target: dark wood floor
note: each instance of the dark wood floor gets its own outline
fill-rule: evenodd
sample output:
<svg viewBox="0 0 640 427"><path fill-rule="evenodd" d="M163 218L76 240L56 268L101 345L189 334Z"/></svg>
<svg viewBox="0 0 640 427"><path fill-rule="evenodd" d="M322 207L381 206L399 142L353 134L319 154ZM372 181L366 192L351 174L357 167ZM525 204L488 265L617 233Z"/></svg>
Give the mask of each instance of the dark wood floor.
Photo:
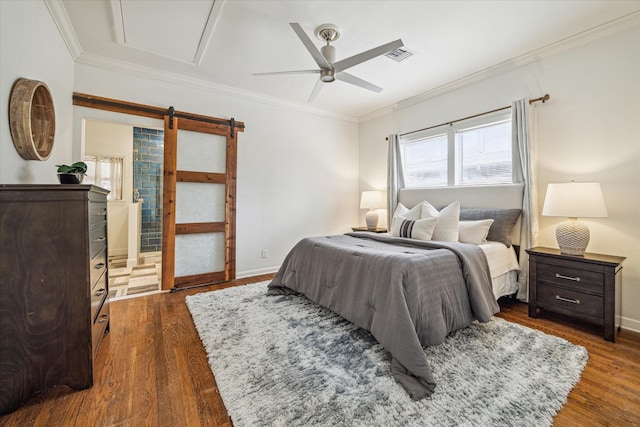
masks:
<svg viewBox="0 0 640 427"><path fill-rule="evenodd" d="M0 426L226 426L231 425L199 339L184 301L186 295L270 278L270 275L235 281L229 284L117 301L111 305L111 331L104 339L98 352L94 387L81 391L74 391L58 386L29 402L13 413L0 417ZM589 361L580 381L570 394L567 403L554 420L554 426L640 426L640 334L622 330L617 336L615 344L604 341L597 329L568 324L549 318L530 319L524 303L504 304L500 317L568 340L586 347L589 352Z"/></svg>

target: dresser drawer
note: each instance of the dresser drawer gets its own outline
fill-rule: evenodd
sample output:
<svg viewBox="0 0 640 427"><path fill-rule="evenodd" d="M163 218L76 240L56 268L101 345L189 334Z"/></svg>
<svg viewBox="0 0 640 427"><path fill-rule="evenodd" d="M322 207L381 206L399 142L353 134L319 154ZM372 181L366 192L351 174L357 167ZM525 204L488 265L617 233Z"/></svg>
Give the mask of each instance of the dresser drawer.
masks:
<svg viewBox="0 0 640 427"><path fill-rule="evenodd" d="M106 247L107 239L107 232L106 221L101 221L100 223L94 224L90 228L89 244L90 252L90 258L94 258L98 253Z"/></svg>
<svg viewBox="0 0 640 427"><path fill-rule="evenodd" d="M107 269L107 259L106 255L107 253L107 248L105 244L101 249L101 251L90 260L90 267L89 265L90 273L90 288L94 287L97 280Z"/></svg>
<svg viewBox="0 0 640 427"><path fill-rule="evenodd" d="M93 358L95 359L96 353L100 343L109 324L110 318L109 301L107 298L104 303L101 307L97 317L95 318L92 329Z"/></svg>
<svg viewBox="0 0 640 427"><path fill-rule="evenodd" d="M602 273L582 269L543 263L538 263L537 268L537 280L546 284L557 285L580 292L585 292L596 295L603 296L604 276Z"/></svg>
<svg viewBox="0 0 640 427"><path fill-rule="evenodd" d="M537 291L537 302L539 307L560 313L583 318L588 320L600 322L602 321L604 306L602 297L583 293L561 287L551 286L544 284L538 284Z"/></svg>
<svg viewBox="0 0 640 427"><path fill-rule="evenodd" d="M105 299L108 290L106 282L107 280L107 275L103 274L94 284L90 291L91 307L91 319L94 319L97 312L100 307Z"/></svg>
<svg viewBox="0 0 640 427"><path fill-rule="evenodd" d="M101 221L106 220L107 214L107 205L106 201L89 201L89 223L92 224Z"/></svg>

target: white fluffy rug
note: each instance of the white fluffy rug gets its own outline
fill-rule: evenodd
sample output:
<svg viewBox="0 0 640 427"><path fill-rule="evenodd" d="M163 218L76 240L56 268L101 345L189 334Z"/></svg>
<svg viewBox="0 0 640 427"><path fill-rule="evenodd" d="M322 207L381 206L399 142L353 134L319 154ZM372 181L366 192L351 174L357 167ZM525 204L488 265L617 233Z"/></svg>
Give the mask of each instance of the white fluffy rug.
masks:
<svg viewBox="0 0 640 427"><path fill-rule="evenodd" d="M487 324L474 324L449 336L443 345L424 348L438 385L432 397L414 402L392 378L389 369L390 356L367 332L300 296L266 296L266 282L188 296L186 301L206 351L225 405L236 427L261 425L302 426L548 426L578 380L588 358L587 350L556 337L496 318Z"/></svg>

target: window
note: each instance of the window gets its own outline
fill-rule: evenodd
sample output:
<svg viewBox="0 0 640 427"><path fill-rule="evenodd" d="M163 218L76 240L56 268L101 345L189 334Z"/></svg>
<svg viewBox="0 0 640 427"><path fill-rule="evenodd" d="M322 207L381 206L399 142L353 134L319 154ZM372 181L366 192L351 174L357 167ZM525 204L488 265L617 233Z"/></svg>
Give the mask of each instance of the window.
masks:
<svg viewBox="0 0 640 427"><path fill-rule="evenodd" d="M403 144L403 166L405 185L407 187L417 187L447 185L447 169L448 147L446 134L437 135L413 142Z"/></svg>
<svg viewBox="0 0 640 427"><path fill-rule="evenodd" d="M455 132L455 185L482 184L512 183L512 164L511 121L502 121Z"/></svg>
<svg viewBox="0 0 640 427"><path fill-rule="evenodd" d="M111 201L122 200L123 174L123 158L119 157L101 157L88 155L84 157L87 165L87 179L86 183L90 184L94 184L103 188L110 190L107 200Z"/></svg>
<svg viewBox="0 0 640 427"><path fill-rule="evenodd" d="M401 139L401 150L405 187L410 188L445 186L500 184L513 182L511 123L509 113L497 115L486 116L472 120L447 125L419 133L417 137Z"/></svg>

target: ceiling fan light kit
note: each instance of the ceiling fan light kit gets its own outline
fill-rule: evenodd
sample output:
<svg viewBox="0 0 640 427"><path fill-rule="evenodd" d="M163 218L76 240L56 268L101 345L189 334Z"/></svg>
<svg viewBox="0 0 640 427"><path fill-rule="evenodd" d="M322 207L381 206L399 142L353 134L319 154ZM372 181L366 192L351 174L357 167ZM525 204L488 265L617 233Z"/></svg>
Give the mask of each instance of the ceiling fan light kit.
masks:
<svg viewBox="0 0 640 427"><path fill-rule="evenodd" d="M294 74L320 74L308 101L313 103L324 83L328 83L338 80L378 93L382 91L382 88L345 72L348 69L369 60L388 53L403 46L403 41L399 39L339 61L335 61L335 47L329 44L339 39L341 35L341 31L339 27L333 24L322 24L315 29L315 34L318 39L325 41L326 45L319 50L298 23L289 23L292 28L320 68L316 70L302 70L259 73L255 73L256 76Z"/></svg>

